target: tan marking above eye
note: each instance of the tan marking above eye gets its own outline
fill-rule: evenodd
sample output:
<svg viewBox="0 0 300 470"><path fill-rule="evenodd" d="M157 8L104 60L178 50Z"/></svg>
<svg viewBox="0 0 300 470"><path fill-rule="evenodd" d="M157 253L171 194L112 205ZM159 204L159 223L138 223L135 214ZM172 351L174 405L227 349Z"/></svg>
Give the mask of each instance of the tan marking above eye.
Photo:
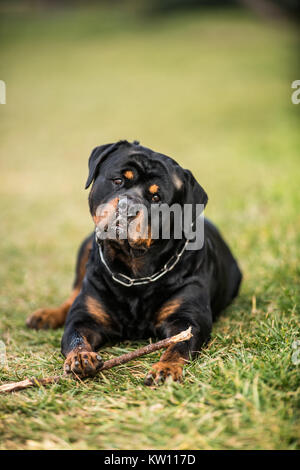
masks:
<svg viewBox="0 0 300 470"><path fill-rule="evenodd" d="M133 171L129 170L126 170L124 173L124 175L126 179L130 179L130 180L134 178L134 174Z"/></svg>
<svg viewBox="0 0 300 470"><path fill-rule="evenodd" d="M156 184L152 184L149 188L150 193L153 194L157 193L158 189L159 191L159 186Z"/></svg>

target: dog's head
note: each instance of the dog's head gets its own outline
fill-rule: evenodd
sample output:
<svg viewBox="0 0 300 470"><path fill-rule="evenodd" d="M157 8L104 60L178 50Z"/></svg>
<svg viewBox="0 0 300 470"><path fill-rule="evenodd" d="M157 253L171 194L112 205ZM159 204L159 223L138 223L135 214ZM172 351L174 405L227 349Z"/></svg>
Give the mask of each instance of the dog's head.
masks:
<svg viewBox="0 0 300 470"><path fill-rule="evenodd" d="M151 219L157 208L172 207L174 204L182 208L186 204L192 205L194 217L196 204L207 205L207 196L204 190L197 182L190 171L183 169L171 158L140 145L136 142L119 141L115 143L96 147L92 152L89 159L89 173L86 185L86 189L93 183L89 196L90 211L100 236L120 245L125 248L142 252L149 249L162 238L161 226L158 229L160 237L153 237L153 227ZM156 221L159 225L164 224L164 217L160 215ZM171 212L172 221L171 226L174 222L174 213Z"/></svg>

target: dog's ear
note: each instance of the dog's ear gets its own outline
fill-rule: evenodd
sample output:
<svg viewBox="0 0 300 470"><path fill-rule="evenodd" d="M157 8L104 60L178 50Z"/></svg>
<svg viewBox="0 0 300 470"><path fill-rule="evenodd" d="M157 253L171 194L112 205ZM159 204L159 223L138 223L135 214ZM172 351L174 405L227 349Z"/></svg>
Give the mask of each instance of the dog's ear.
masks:
<svg viewBox="0 0 300 470"><path fill-rule="evenodd" d="M193 204L193 215L195 212L195 204L203 204L204 208L206 207L208 200L207 194L200 184L196 180L193 175L189 170L184 170L185 178L185 204Z"/></svg>
<svg viewBox="0 0 300 470"><path fill-rule="evenodd" d="M129 143L125 140L122 140L115 143L112 143L100 146L94 148L89 158L89 174L86 182L85 189L87 189L91 184L95 177L98 168L100 164L101 163L102 163L106 156L112 152L122 144L125 143Z"/></svg>

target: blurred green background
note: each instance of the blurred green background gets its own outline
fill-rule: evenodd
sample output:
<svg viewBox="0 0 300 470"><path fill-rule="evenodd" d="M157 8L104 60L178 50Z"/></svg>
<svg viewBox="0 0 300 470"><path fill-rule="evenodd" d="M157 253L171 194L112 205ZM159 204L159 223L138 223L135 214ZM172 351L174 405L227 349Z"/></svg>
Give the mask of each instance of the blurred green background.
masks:
<svg viewBox="0 0 300 470"><path fill-rule="evenodd" d="M300 106L291 104L291 82L299 78L298 67L299 44L296 23L291 22L287 15L296 16L295 1L287 2L285 11L277 10L282 2L267 2L270 9L250 8L231 2L191 2L183 8L182 2L2 2L0 6L0 79L7 83L7 104L0 106L0 209L0 290L0 333L7 346L9 369L0 371L3 382L32 374L49 374L62 370L59 345L62 332L35 332L24 329L25 317L38 307L57 304L65 298L71 286L76 250L81 240L92 228L84 187L89 153L94 146L121 139L138 140L144 145L171 156L183 166L191 169L210 196L206 214L219 226L239 260L244 273L243 289L236 303L215 326L213 344L199 361L190 366L184 389L176 385L150 392L141 386L143 376L153 359L142 359L133 370L108 373L110 382L90 381L88 386L56 385L46 391L30 391L2 400L2 448L296 448L299 444L299 429L296 424L299 408L299 370L291 361L292 342L299 336L299 214L300 194L299 150L300 146L299 119ZM143 423L150 417L153 425L150 431ZM120 350L111 348L108 354L119 354ZM16 420L11 417L11 409L17 411ZM90 403L85 402L85 394L89 394Z"/></svg>

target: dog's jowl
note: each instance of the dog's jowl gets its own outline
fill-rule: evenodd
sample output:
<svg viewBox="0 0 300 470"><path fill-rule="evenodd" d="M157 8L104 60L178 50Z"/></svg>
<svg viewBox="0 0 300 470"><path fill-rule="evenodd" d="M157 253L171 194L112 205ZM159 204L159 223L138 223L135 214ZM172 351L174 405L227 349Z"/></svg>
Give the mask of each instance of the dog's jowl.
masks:
<svg viewBox="0 0 300 470"><path fill-rule="evenodd" d="M213 321L221 311L226 308L238 293L241 280L241 272L227 245L214 225L203 217L202 211L208 200L206 192L197 182L190 171L184 169L171 158L144 147L135 142L120 141L95 148L89 159L89 171L86 188L92 185L89 197L89 206L96 230L83 241L78 253L73 293L60 307L39 309L28 318L27 325L33 328L55 328L66 324L62 342L62 352L66 358L64 368L67 373L73 372L82 376L92 376L101 368L102 360L98 350L107 342L117 342L128 339L164 338L178 333L191 326L193 337L187 342L179 343L168 348L146 376L145 384L162 383L168 375L175 380L181 380L183 367L187 361L195 356L209 339ZM195 249L189 249L192 241L185 227L190 227L193 232L199 221L204 224L204 238ZM163 236L165 223L169 225L168 237ZM188 224L182 221L189 216ZM159 214L154 221L153 213ZM166 207L172 210L163 212Z"/></svg>

